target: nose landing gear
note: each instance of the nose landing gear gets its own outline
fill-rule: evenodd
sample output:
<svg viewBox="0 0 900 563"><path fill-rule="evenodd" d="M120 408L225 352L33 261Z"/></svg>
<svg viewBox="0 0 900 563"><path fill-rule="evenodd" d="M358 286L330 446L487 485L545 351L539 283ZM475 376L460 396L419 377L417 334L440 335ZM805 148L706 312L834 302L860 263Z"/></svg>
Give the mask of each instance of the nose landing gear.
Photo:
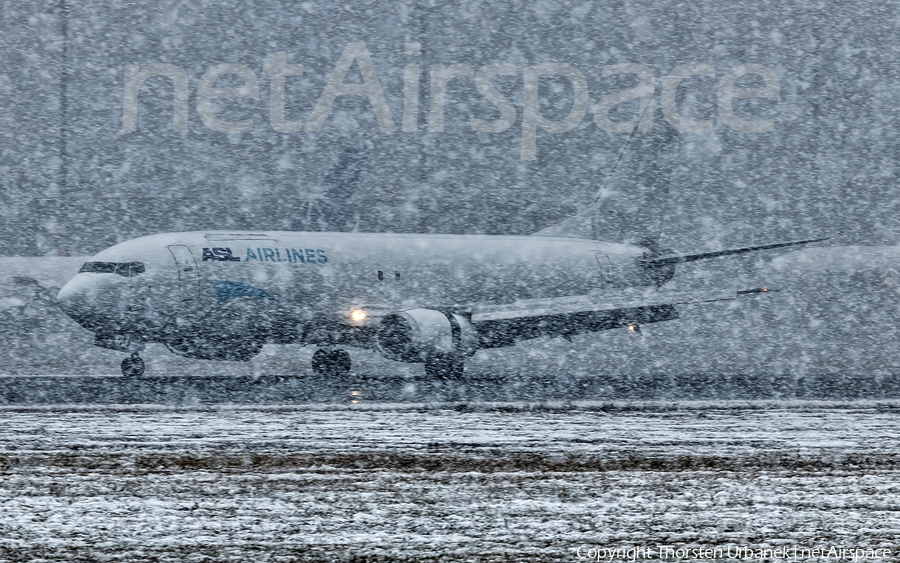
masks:
<svg viewBox="0 0 900 563"><path fill-rule="evenodd" d="M138 377L143 375L145 370L145 362L139 357L138 352L134 352L130 357L122 361L121 366L121 370L124 377Z"/></svg>

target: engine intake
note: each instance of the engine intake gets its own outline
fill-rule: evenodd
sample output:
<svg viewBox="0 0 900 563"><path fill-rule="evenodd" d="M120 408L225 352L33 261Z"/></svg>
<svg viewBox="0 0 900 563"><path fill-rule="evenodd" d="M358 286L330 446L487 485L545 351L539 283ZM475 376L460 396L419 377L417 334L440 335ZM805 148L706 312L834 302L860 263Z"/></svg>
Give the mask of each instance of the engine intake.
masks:
<svg viewBox="0 0 900 563"><path fill-rule="evenodd" d="M476 353L478 340L476 330L466 318L457 314L428 309L411 309L386 315L382 320L376 334L376 343L380 353L388 359L413 363L420 362L433 358L452 355L466 357Z"/></svg>

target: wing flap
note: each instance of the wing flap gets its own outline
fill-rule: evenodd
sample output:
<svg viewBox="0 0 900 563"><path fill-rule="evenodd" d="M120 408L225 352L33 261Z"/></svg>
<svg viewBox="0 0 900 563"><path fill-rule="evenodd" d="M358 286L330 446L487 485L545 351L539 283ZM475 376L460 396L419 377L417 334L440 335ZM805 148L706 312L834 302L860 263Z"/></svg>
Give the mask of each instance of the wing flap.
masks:
<svg viewBox="0 0 900 563"><path fill-rule="evenodd" d="M594 312L610 312L662 305L673 305L730 300L737 298L738 291L685 291L681 292L661 291L651 288L644 290L625 290L613 293L607 292L587 295L542 299L524 300L502 305L488 304L479 304L472 308L472 323L567 315Z"/></svg>
<svg viewBox="0 0 900 563"><path fill-rule="evenodd" d="M700 290L677 292L646 289L548 299L525 300L503 305L481 304L472 307L472 321L479 335L479 346L483 348L494 348L512 345L519 341L546 336L561 336L568 339L577 334L615 329L634 324L638 325L679 319L676 305L733 300L742 294L768 291L761 288L744 291L704 291Z"/></svg>

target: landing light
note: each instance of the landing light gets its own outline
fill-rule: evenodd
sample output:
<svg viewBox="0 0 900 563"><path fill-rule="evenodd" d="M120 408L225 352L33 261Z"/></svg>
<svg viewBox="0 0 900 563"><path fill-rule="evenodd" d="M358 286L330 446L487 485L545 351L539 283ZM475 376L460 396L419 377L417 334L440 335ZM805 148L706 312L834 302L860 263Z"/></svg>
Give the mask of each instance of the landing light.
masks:
<svg viewBox="0 0 900 563"><path fill-rule="evenodd" d="M364 320L367 316L366 312L360 309L356 309L351 312L350 317L352 321L357 322Z"/></svg>

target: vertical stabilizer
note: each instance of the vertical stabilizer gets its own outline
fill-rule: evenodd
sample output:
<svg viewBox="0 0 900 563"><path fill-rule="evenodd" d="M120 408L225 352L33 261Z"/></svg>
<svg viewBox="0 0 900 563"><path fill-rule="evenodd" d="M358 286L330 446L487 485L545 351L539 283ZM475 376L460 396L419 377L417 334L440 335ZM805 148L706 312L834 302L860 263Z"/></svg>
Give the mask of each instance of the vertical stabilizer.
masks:
<svg viewBox="0 0 900 563"><path fill-rule="evenodd" d="M535 236L573 237L636 244L653 248L661 235L665 205L668 198L672 170L675 165L678 147L674 129L664 124L657 124L651 132L634 132L615 166L587 208L566 220L537 232Z"/></svg>

